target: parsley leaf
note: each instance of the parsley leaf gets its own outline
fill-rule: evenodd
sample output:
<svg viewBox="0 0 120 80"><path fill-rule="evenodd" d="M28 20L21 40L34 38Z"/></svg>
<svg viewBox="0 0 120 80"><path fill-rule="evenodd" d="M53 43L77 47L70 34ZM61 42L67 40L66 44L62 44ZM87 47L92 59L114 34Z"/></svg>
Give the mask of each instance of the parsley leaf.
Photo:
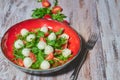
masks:
<svg viewBox="0 0 120 80"><path fill-rule="evenodd" d="M52 19L62 22L64 19L65 18L67 17L65 15L61 13L56 13L58 14L52 14Z"/></svg>
<svg viewBox="0 0 120 80"><path fill-rule="evenodd" d="M39 51L38 55L37 56L37 61L36 62L32 64L31 68L32 68L36 69L40 67L40 65L44 59L44 56L42 51Z"/></svg>
<svg viewBox="0 0 120 80"><path fill-rule="evenodd" d="M54 34L59 35L63 33L64 28L62 28Z"/></svg>
<svg viewBox="0 0 120 80"><path fill-rule="evenodd" d="M49 8L35 8L37 9L33 10L32 17L35 18L43 18L43 16L47 14L51 14L51 9Z"/></svg>
<svg viewBox="0 0 120 80"><path fill-rule="evenodd" d="M21 58L19 59L24 59L25 58L23 54L22 53L22 49L19 49L19 50L15 48L14 49L14 55L16 59Z"/></svg>
<svg viewBox="0 0 120 80"><path fill-rule="evenodd" d="M44 32L43 32L39 30L37 33L37 38L44 37Z"/></svg>

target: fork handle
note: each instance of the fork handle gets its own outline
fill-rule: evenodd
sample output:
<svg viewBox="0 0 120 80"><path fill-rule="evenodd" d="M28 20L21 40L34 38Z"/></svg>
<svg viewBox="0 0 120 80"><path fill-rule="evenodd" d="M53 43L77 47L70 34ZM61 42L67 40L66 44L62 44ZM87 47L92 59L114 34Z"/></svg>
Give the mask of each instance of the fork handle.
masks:
<svg viewBox="0 0 120 80"><path fill-rule="evenodd" d="M82 66L85 61L87 56L88 51L87 48L82 56L80 63L80 64L77 65L77 66L70 77L70 80L77 80L79 72Z"/></svg>

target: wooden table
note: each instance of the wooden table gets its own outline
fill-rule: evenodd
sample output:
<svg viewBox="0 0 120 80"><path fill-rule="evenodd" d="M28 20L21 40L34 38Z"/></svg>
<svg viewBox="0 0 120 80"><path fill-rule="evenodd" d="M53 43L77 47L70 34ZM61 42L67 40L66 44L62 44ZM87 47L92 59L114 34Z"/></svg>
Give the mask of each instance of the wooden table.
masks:
<svg viewBox="0 0 120 80"><path fill-rule="evenodd" d="M99 38L93 50L90 51L86 61L85 61L84 65L83 65L78 77L78 80L120 80L120 48L120 0L59 0L59 4L64 8L63 13L68 16L67 19L70 23L70 24L77 32L81 34L86 41L87 41L90 34L90 33L95 32L99 33ZM0 39L8 28L14 24L21 21L31 18L31 14L33 9L42 5L35 0L0 0ZM48 76L40 75L41 76L30 75L20 71L8 63L1 54L3 53L0 50L0 80L69 80L69 78L74 68L72 65L64 69L63 73L59 72L53 75L46 75ZM78 62L77 62L75 63L80 63Z"/></svg>

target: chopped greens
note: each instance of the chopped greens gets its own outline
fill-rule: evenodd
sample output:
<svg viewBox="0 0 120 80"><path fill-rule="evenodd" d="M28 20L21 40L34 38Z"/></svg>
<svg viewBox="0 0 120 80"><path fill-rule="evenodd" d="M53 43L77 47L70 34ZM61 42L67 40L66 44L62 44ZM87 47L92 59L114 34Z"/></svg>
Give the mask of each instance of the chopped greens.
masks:
<svg viewBox="0 0 120 80"><path fill-rule="evenodd" d="M50 8L35 8L37 9L33 10L32 17L35 18L43 18L43 16L45 16L47 14L51 14L51 12Z"/></svg>
<svg viewBox="0 0 120 80"><path fill-rule="evenodd" d="M64 19L65 18L67 17L65 15L61 13L56 13L58 14L52 14L52 19L62 22Z"/></svg>

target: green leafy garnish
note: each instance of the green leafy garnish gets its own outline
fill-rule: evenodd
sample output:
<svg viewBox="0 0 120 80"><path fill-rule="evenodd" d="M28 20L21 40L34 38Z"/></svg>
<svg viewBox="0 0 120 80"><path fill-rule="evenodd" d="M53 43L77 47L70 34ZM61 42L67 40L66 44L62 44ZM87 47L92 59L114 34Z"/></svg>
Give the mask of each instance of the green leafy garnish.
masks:
<svg viewBox="0 0 120 80"><path fill-rule="evenodd" d="M18 49L14 48L14 55L17 60L19 58L24 59L25 58L22 53L22 49Z"/></svg>
<svg viewBox="0 0 120 80"><path fill-rule="evenodd" d="M34 40L30 42L26 42L26 47L29 48L35 46L35 40Z"/></svg>
<svg viewBox="0 0 120 80"><path fill-rule="evenodd" d="M42 51L39 51L38 55L37 56L37 61L36 62L32 64L31 68L32 68L36 69L40 67L40 65L42 62L43 60L44 62L44 56Z"/></svg>
<svg viewBox="0 0 120 80"><path fill-rule="evenodd" d="M39 53L39 49L36 47L34 47L30 50L35 54Z"/></svg>
<svg viewBox="0 0 120 80"><path fill-rule="evenodd" d="M64 55L60 55L56 57L61 60L67 60L69 58L67 57L62 56Z"/></svg>
<svg viewBox="0 0 120 80"><path fill-rule="evenodd" d="M44 32L43 32L39 30L37 33L37 38L44 37Z"/></svg>
<svg viewBox="0 0 120 80"><path fill-rule="evenodd" d="M52 19L62 22L64 19L65 18L67 17L65 15L61 13L56 13L58 14L52 14Z"/></svg>
<svg viewBox="0 0 120 80"><path fill-rule="evenodd" d="M53 46L56 47L54 48L61 49L61 46L66 43L66 39L64 38L59 38L58 40L57 38L56 44Z"/></svg>
<svg viewBox="0 0 120 80"><path fill-rule="evenodd" d="M62 28L54 34L58 35L62 34L64 29Z"/></svg>
<svg viewBox="0 0 120 80"><path fill-rule="evenodd" d="M50 65L51 64L54 64L54 61L53 60L49 60Z"/></svg>
<svg viewBox="0 0 120 80"><path fill-rule="evenodd" d="M33 11L32 17L35 18L43 18L45 16L43 15L50 14L51 14L51 12L50 8L37 8L34 10Z"/></svg>

